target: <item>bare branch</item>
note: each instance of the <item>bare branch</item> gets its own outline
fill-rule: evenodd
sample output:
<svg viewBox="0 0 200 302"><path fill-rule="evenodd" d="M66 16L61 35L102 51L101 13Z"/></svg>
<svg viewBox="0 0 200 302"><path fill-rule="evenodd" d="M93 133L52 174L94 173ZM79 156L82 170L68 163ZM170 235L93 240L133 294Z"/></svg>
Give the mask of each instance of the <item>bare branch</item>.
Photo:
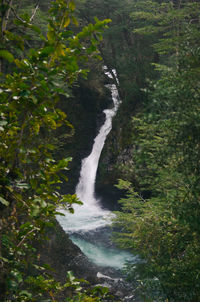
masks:
<svg viewBox="0 0 200 302"><path fill-rule="evenodd" d="M31 22L33 20L37 11L39 7L39 6L38 4L35 8L31 17L30 20Z"/></svg>
<svg viewBox="0 0 200 302"><path fill-rule="evenodd" d="M18 248L21 244L22 246L22 244L28 236L29 235L35 231L38 231L38 228L35 227L29 231L22 239L17 246Z"/></svg>
<svg viewBox="0 0 200 302"><path fill-rule="evenodd" d="M12 4L12 1L14 0L9 0L8 4L7 2L8 8L4 17L1 23L1 30L3 36L3 32L6 30L8 21L9 19L10 12Z"/></svg>

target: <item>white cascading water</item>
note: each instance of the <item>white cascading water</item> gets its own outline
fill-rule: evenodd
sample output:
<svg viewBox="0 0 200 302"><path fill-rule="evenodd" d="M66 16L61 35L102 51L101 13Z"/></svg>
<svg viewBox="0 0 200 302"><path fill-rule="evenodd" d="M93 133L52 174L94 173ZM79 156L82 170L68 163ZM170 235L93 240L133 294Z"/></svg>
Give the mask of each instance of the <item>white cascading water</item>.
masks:
<svg viewBox="0 0 200 302"><path fill-rule="evenodd" d="M110 224L111 220L112 212L103 209L98 201L95 197L95 182L97 169L99 160L106 138L112 127L112 119L116 113L120 103L119 97L116 85L112 84L107 85L112 94L113 108L104 110L105 116L106 116L105 121L95 139L92 150L89 156L82 160L79 182L76 188L76 195L83 203L83 205L74 205L75 213L71 214L64 210L60 211L66 216L58 216L58 221L67 233L71 234L71 238L91 260L100 265L116 267L117 268L121 268L125 262L130 256L127 252L111 249L101 246L96 246L92 243L82 239L74 237L73 234L87 233L98 229ZM108 77L113 78L113 76L108 72L105 66L104 71ZM112 74L116 75L114 69Z"/></svg>

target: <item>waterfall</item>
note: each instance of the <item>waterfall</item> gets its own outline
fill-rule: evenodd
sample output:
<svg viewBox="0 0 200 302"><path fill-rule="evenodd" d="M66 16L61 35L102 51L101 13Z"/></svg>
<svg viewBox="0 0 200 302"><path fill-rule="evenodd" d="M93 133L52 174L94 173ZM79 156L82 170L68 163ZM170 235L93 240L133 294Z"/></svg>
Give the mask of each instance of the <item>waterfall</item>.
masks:
<svg viewBox="0 0 200 302"><path fill-rule="evenodd" d="M93 148L89 156L82 160L79 182L76 187L76 195L83 203L83 205L74 205L75 213L71 214L66 211L62 211L66 216L59 216L58 221L66 232L70 234L70 237L75 244L77 244L85 255L98 265L115 267L116 268L122 268L126 260L130 259L132 257L125 251L121 251L113 247L108 248L108 234L110 231L106 226L111 223L112 212L106 210L101 207L100 202L95 196L95 186L96 174L100 156L107 136L112 128L112 119L115 115L119 106L120 101L116 85L114 84L108 84L107 86L110 90L112 95L113 105L112 109L107 109L103 111L105 115L105 121L94 140ZM104 73L110 78L114 77L108 72L106 67L104 67ZM118 81L115 70L112 70L112 74L116 77L115 80ZM103 232L104 239L101 238ZM99 237L100 242L97 241Z"/></svg>
<svg viewBox="0 0 200 302"><path fill-rule="evenodd" d="M112 127L112 119L114 115L115 115L119 105L119 101L118 92L115 85L114 84L110 85L106 85L111 89L113 103L114 105L112 109L107 109L103 111L105 115L105 121L100 130L94 141L93 147L90 155L82 161L82 165L80 175L79 182L76 188L76 192L77 196L80 200L84 202L84 204L88 206L92 206L97 204L97 200L96 200L94 195L96 175L99 160L106 138L110 131Z"/></svg>
<svg viewBox="0 0 200 302"><path fill-rule="evenodd" d="M96 174L100 156L107 136L112 128L112 119L116 113L120 103L118 92L115 84L109 84L105 86L110 89L112 95L113 105L112 109L106 109L103 111L105 115L105 120L104 124L100 128L99 132L94 140L93 148L89 156L82 160L80 175L78 184L76 187L76 194L79 199L83 202L82 206L78 205L74 205L75 213L72 215L65 211L61 211L65 214L66 218L58 217L58 219L63 228L66 232L71 233L79 231L85 231L92 230L110 223L110 217L113 214L109 211L102 209L100 204L95 195L95 186ZM104 73L110 78L114 77L108 72L106 67L104 67ZM116 75L116 73L113 69L113 74Z"/></svg>

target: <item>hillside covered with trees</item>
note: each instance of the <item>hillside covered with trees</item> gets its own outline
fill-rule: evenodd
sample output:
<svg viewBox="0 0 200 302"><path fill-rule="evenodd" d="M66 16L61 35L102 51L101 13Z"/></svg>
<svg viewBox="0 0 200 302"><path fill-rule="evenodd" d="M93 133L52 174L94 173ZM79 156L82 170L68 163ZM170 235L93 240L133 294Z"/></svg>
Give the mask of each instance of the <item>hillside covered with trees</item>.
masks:
<svg viewBox="0 0 200 302"><path fill-rule="evenodd" d="M78 156L88 129L93 133L96 116L105 105L103 99L108 96L103 86L104 82L102 68L105 64L111 73L115 69L119 80L116 84L122 102L115 118L112 131L109 135L100 161L97 183L114 186L123 192L124 197L119 202L121 206L113 222L115 231L112 239L122 247L139 256L139 262L127 264L126 275L143 301L182 302L200 302L200 187L199 183L200 139L200 30L200 1L190 0L75 0L30 1L0 0L0 18L1 34L0 61L1 84L0 93L0 246L0 300L7 302L12 301L114 301L115 297L110 297L106 289L81 287L80 282L69 274L64 285L52 278L50 267L38 265L38 257L35 245L46 241L46 230L54 224L59 207L63 206L73 213L73 204L81 202L70 192L63 192L63 185L77 174ZM83 90L99 99L93 105L86 96L83 105L77 100ZM75 162L68 171L73 156ZM60 298L60 293L64 293L65 298Z"/></svg>

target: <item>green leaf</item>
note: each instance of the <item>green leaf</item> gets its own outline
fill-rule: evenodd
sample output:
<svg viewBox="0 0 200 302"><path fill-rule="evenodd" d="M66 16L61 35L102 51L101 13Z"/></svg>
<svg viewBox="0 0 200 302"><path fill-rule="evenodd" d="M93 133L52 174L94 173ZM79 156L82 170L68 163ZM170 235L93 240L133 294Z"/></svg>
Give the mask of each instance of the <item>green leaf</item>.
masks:
<svg viewBox="0 0 200 302"><path fill-rule="evenodd" d="M40 207L38 206L34 206L32 210L31 208L31 214L30 212L31 217L37 217L40 212Z"/></svg>
<svg viewBox="0 0 200 302"><path fill-rule="evenodd" d="M73 282L75 278L72 272L73 271L68 271L67 273L67 277L71 283L72 282Z"/></svg>
<svg viewBox="0 0 200 302"><path fill-rule="evenodd" d="M77 26L79 25L78 20L73 16L71 16L71 18L74 24Z"/></svg>
<svg viewBox="0 0 200 302"><path fill-rule="evenodd" d="M0 256L0 260L2 260L4 262L9 263L9 260L7 258L1 257Z"/></svg>
<svg viewBox="0 0 200 302"><path fill-rule="evenodd" d="M67 27L70 23L70 18L68 17L67 16L64 22L64 25L62 26Z"/></svg>
<svg viewBox="0 0 200 302"><path fill-rule="evenodd" d="M13 269L11 272L11 275L15 278L18 283L24 282L23 281L22 275L17 269Z"/></svg>
<svg viewBox="0 0 200 302"><path fill-rule="evenodd" d="M0 57L4 58L5 59L11 63L14 61L14 57L9 51L5 50L0 50Z"/></svg>
<svg viewBox="0 0 200 302"><path fill-rule="evenodd" d="M0 195L0 201L3 205L8 206L9 206L9 202L2 197Z"/></svg>
<svg viewBox="0 0 200 302"><path fill-rule="evenodd" d="M31 97L33 103L36 104L37 104L38 100L33 94Z"/></svg>
<svg viewBox="0 0 200 302"><path fill-rule="evenodd" d="M21 296L25 297L24 296L31 299L32 298L32 294L26 290L23 290L19 292L19 296L23 297Z"/></svg>
<svg viewBox="0 0 200 302"><path fill-rule="evenodd" d="M69 2L69 7L71 10L75 10L75 4L73 0Z"/></svg>
<svg viewBox="0 0 200 302"><path fill-rule="evenodd" d="M20 189L29 189L30 187L31 186L27 183L22 183L18 182L17 184L16 182L16 187Z"/></svg>
<svg viewBox="0 0 200 302"><path fill-rule="evenodd" d="M45 56L47 56L55 51L55 48L52 46L48 46L46 47L41 51L40 56L40 57Z"/></svg>
<svg viewBox="0 0 200 302"><path fill-rule="evenodd" d="M8 122L6 120L2 120L1 122L0 120L0 126L4 126L7 125Z"/></svg>
<svg viewBox="0 0 200 302"><path fill-rule="evenodd" d="M38 26L32 25L29 27L34 31L39 34L41 33L41 30Z"/></svg>
<svg viewBox="0 0 200 302"><path fill-rule="evenodd" d="M48 25L48 29L49 29L47 33L47 37L50 43L54 42L56 38L54 30L49 26Z"/></svg>

